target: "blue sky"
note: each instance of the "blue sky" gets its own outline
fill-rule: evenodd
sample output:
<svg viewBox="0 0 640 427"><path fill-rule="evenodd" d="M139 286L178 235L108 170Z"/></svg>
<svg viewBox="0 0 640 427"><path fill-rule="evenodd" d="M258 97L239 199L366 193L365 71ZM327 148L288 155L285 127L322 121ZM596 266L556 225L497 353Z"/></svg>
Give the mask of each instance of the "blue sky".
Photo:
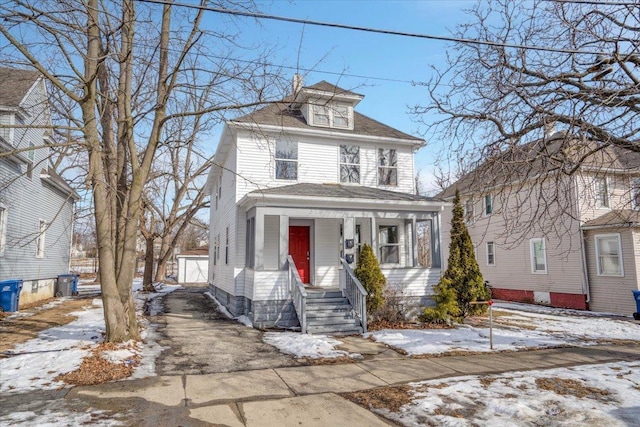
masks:
<svg viewBox="0 0 640 427"><path fill-rule="evenodd" d="M278 47L271 59L274 63L318 71L306 72L304 84L313 84L323 79L366 96L357 108L360 112L413 135L420 135L424 129L408 115L408 106L426 104L427 98L422 87L410 85L409 81L428 81L431 75L430 65L442 65L446 50L451 45L446 42L297 24L277 21L241 18L242 38L248 43L263 42ZM348 1L315 0L291 2L282 0L257 2L264 13L289 17L431 35L450 35L448 30L468 20L463 11L476 3L472 0L446 1L442 0ZM416 155L415 163L428 187L430 183L429 173L433 165L433 153L443 141L429 140L427 146ZM209 23L224 21L225 17L209 12ZM320 71L364 76L372 78L331 75ZM402 82L380 80L376 78L408 81ZM287 71L292 76L294 69Z"/></svg>

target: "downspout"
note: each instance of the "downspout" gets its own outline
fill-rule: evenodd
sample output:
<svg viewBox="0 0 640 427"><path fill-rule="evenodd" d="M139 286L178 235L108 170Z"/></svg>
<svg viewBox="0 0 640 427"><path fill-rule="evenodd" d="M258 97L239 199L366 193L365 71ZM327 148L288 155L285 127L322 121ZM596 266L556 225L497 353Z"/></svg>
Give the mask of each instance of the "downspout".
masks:
<svg viewBox="0 0 640 427"><path fill-rule="evenodd" d="M588 276L588 272L586 259L585 240L584 230L582 228L582 222L580 206L580 201L578 185L577 178L574 174L573 178L575 194L576 208L578 222L580 243L581 259L582 264L583 284L582 288L584 293L586 296L587 309L591 299L590 292L590 286Z"/></svg>

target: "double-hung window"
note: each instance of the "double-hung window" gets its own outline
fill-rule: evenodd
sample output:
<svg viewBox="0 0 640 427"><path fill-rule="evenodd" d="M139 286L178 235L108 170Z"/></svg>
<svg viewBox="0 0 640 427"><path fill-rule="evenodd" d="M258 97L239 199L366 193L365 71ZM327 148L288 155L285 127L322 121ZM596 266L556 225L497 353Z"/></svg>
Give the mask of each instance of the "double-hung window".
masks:
<svg viewBox="0 0 640 427"><path fill-rule="evenodd" d="M281 138L276 141L275 158L275 178L282 180L297 180L298 174L298 143L287 139Z"/></svg>
<svg viewBox="0 0 640 427"><path fill-rule="evenodd" d="M380 258L380 262L384 264L399 264L399 250L398 227L391 225L380 225L378 229L379 246Z"/></svg>
<svg viewBox="0 0 640 427"><path fill-rule="evenodd" d="M315 104L312 106L313 112L313 121L314 125L323 126L330 126L330 111L328 105L319 105Z"/></svg>
<svg viewBox="0 0 640 427"><path fill-rule="evenodd" d="M631 189L632 207L635 209L640 209L640 177L633 177L635 178L631 178Z"/></svg>
<svg viewBox="0 0 640 427"><path fill-rule="evenodd" d="M1 206L0 207L0 256L3 256L5 251L6 241L7 216L7 209Z"/></svg>
<svg viewBox="0 0 640 427"><path fill-rule="evenodd" d="M484 215L487 216L491 215L493 212L493 199L491 194L486 194L484 198Z"/></svg>
<svg viewBox="0 0 640 427"><path fill-rule="evenodd" d="M465 222L471 224L474 220L475 215L474 206L474 200L470 198L466 200L465 205Z"/></svg>
<svg viewBox="0 0 640 427"><path fill-rule="evenodd" d="M333 127L346 128L350 128L349 119L349 106L342 104L335 104L332 109L333 117Z"/></svg>
<svg viewBox="0 0 640 427"><path fill-rule="evenodd" d="M228 265L229 263L229 246L230 240L229 231L229 227L227 227L226 230L225 249L225 265Z"/></svg>
<svg viewBox="0 0 640 427"><path fill-rule="evenodd" d="M215 199L215 206L216 210L218 209L220 200L221 200L222 182L222 175L221 173L218 177L217 182L216 194Z"/></svg>
<svg viewBox="0 0 640 427"><path fill-rule="evenodd" d="M215 235L217 236L214 239L214 247L213 260L213 264L214 266L217 265L217 261L219 249L218 247L219 235Z"/></svg>
<svg viewBox="0 0 640 427"><path fill-rule="evenodd" d="M610 208L609 199L609 192L608 185L606 177L600 177L595 180L596 207L597 208Z"/></svg>
<svg viewBox="0 0 640 427"><path fill-rule="evenodd" d="M546 246L544 238L534 238L530 240L531 264L531 269L532 273L541 274L547 274Z"/></svg>
<svg viewBox="0 0 640 427"><path fill-rule="evenodd" d="M378 149L378 185L397 186L398 179L397 158L396 149Z"/></svg>
<svg viewBox="0 0 640 427"><path fill-rule="evenodd" d="M487 265L490 266L494 266L496 265L495 258L495 246L494 242L487 242L486 244L487 260Z"/></svg>
<svg viewBox="0 0 640 427"><path fill-rule="evenodd" d="M360 183L360 147L356 145L340 145L340 183Z"/></svg>
<svg viewBox="0 0 640 427"><path fill-rule="evenodd" d="M45 254L45 239L47 227L48 227L47 222L41 219L39 222L39 231L38 236L36 240L36 258L44 258Z"/></svg>
<svg viewBox="0 0 640 427"><path fill-rule="evenodd" d="M598 276L616 276L623 277L624 275L623 269L622 250L620 236L620 234L616 233L614 234L607 234L595 235L597 266L597 270Z"/></svg>

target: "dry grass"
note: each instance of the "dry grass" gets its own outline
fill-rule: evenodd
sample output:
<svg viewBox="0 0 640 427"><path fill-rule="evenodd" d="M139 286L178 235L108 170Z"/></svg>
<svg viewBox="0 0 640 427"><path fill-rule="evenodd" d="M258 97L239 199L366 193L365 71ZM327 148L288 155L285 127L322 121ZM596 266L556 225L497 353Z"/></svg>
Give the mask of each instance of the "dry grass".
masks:
<svg viewBox="0 0 640 427"><path fill-rule="evenodd" d="M358 360L348 356L340 356L333 358L303 358L305 364L310 365L330 365L341 364L354 363Z"/></svg>
<svg viewBox="0 0 640 427"><path fill-rule="evenodd" d="M386 329L452 329L456 326L451 326L436 324L422 323L402 321L375 320L367 323L367 329L371 332Z"/></svg>
<svg viewBox="0 0 640 427"><path fill-rule="evenodd" d="M343 397L367 409L387 409L393 412L398 412L401 407L412 402L413 392L412 387L405 385L400 386L389 386L376 388L368 390L339 394Z"/></svg>
<svg viewBox="0 0 640 427"><path fill-rule="evenodd" d="M587 386L581 381L571 379L567 379L546 377L547 378L537 378L536 383L537 387L544 390L551 391L559 395L568 395L580 398L589 398L602 401L608 401L612 400L608 390Z"/></svg>
<svg viewBox="0 0 640 427"><path fill-rule="evenodd" d="M139 363L140 357L136 355L132 359L134 363L126 363L125 361L117 363L110 362L102 357L102 352L128 348L126 347L111 343L102 343L92 349L92 354L84 359L80 366L77 370L57 376L55 381L61 381L71 385L93 385L123 379L128 377L132 374L134 369Z"/></svg>

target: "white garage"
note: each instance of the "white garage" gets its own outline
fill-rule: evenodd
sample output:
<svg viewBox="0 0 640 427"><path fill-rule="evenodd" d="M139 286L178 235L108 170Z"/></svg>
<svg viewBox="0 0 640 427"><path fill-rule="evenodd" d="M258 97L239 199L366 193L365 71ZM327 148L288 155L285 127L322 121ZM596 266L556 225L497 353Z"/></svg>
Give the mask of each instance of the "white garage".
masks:
<svg viewBox="0 0 640 427"><path fill-rule="evenodd" d="M207 283L208 279L208 248L202 248L194 250L188 251L176 256L178 269L177 280L179 284L190 283Z"/></svg>

